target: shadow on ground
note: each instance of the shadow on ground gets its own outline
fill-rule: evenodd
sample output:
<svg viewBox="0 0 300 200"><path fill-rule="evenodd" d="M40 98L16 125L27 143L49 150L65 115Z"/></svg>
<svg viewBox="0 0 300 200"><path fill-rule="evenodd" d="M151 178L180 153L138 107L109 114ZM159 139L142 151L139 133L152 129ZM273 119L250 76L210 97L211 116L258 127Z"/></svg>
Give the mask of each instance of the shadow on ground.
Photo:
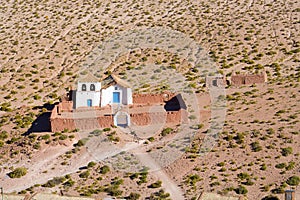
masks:
<svg viewBox="0 0 300 200"><path fill-rule="evenodd" d="M30 133L37 132L51 132L51 128L50 121L51 112L45 112L38 116L36 120L33 122L31 126L28 130L24 135L29 135Z"/></svg>
<svg viewBox="0 0 300 200"><path fill-rule="evenodd" d="M30 133L37 132L51 132L51 127L50 120L51 112L55 105L56 104L49 104L47 103L42 106L37 106L33 108L33 110L46 108L48 112L45 112L38 116L26 133L23 134L25 135L29 135Z"/></svg>

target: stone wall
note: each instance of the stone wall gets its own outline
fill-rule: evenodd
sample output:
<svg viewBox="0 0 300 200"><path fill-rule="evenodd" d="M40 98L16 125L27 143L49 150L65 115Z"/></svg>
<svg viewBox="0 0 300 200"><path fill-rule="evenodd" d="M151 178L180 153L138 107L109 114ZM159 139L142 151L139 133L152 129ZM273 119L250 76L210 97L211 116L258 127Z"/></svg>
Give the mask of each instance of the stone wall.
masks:
<svg viewBox="0 0 300 200"><path fill-rule="evenodd" d="M62 131L65 129L72 130L76 129L85 130L95 129L109 127L114 125L114 120L113 115L104 115L96 117L86 118L73 118L72 114L67 117L62 117L62 112L73 112L73 102L64 100L54 107L52 111L50 119L52 132L57 132ZM141 113L130 113L130 120L133 125L139 126L143 126L151 124L157 124L161 123L172 124L178 124L182 122L187 120L186 108L182 105L179 105L178 110L170 111L168 109L164 112L157 112L141 111ZM167 101L174 102L171 100L175 98L175 94L166 92L162 94L133 94L133 102L135 106L143 108L146 105L163 105ZM176 101L177 105L179 103Z"/></svg>
<svg viewBox="0 0 300 200"><path fill-rule="evenodd" d="M226 80L225 76L206 76L205 80L206 86L207 87L213 87L211 86L220 87L224 87L226 84Z"/></svg>
<svg viewBox="0 0 300 200"><path fill-rule="evenodd" d="M70 118L60 118L58 117L50 118L51 124L51 131L54 132L59 132L65 130L63 129L73 130L77 129L82 130L88 130L104 128L113 126L113 119L112 115L107 115L109 116L100 116L96 118L90 117L92 118L82 118L78 119Z"/></svg>
<svg viewBox="0 0 300 200"><path fill-rule="evenodd" d="M168 124L175 124L186 123L187 121L187 111L182 109L178 111L173 111L162 113L164 112L150 113L138 113L130 114L131 121L133 125L139 126L143 126L151 124L159 124L163 123Z"/></svg>
<svg viewBox="0 0 300 200"><path fill-rule="evenodd" d="M231 76L231 85L239 86L242 85L261 84L267 82L267 77L266 73L263 73L259 74L236 74Z"/></svg>
<svg viewBox="0 0 300 200"><path fill-rule="evenodd" d="M162 94L133 94L133 104L143 104L147 105L158 104L163 104L170 99L176 95L172 93L164 93Z"/></svg>
<svg viewBox="0 0 300 200"><path fill-rule="evenodd" d="M257 75L249 75L245 77L245 84L254 84L259 83L257 84L264 83L265 83L267 79L266 80L266 75L264 74L259 74Z"/></svg>
<svg viewBox="0 0 300 200"><path fill-rule="evenodd" d="M86 130L99 129L113 126L114 124L113 115L100 116L96 118L82 118L78 119L70 118L60 118L56 116L52 113L50 121L51 121L51 132L59 132L65 129L72 130L76 129L82 130ZM144 126L152 124L158 124L162 123L171 124L179 124L187 121L187 111L182 109L178 111L163 112L143 113L131 113L130 118L132 125L139 126Z"/></svg>
<svg viewBox="0 0 300 200"><path fill-rule="evenodd" d="M245 76L243 75L232 75L231 78L231 85L241 85L245 84Z"/></svg>
<svg viewBox="0 0 300 200"><path fill-rule="evenodd" d="M73 102L71 101L63 101L59 103L58 106L58 113L65 112L71 112L73 108Z"/></svg>

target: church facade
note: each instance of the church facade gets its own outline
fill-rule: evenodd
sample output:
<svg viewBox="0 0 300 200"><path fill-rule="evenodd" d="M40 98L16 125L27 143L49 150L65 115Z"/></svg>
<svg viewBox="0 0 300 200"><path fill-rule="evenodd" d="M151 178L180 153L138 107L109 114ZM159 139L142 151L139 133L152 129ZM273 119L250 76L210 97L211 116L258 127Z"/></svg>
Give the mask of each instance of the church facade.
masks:
<svg viewBox="0 0 300 200"><path fill-rule="evenodd" d="M74 109L85 107L103 107L114 104L131 105L132 103L132 91L129 84L118 77L114 75L109 76L100 83L94 76L88 75L87 76L79 80L77 85L77 89L74 93L75 97L73 97L73 103Z"/></svg>

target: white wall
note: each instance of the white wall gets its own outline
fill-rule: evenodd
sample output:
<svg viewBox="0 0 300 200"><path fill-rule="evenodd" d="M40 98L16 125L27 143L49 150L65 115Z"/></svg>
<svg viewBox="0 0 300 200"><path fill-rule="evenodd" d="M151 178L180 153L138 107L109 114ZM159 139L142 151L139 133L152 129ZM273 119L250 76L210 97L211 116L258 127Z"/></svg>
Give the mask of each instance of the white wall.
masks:
<svg viewBox="0 0 300 200"><path fill-rule="evenodd" d="M99 106L100 104L100 95L101 83L99 82L78 82L78 87L76 93L76 98L74 107L76 108L83 107L87 107L87 100L90 99L92 100L92 106ZM93 84L95 85L95 91L90 91L90 85ZM85 84L86 84L86 91L82 91L82 85Z"/></svg>
<svg viewBox="0 0 300 200"><path fill-rule="evenodd" d="M82 91L82 85L85 84L86 84L86 85L87 90L85 91L90 91L90 85L93 84L95 85L95 91L100 91L101 89L101 83L99 82L78 82L77 85L77 91Z"/></svg>
<svg viewBox="0 0 300 200"><path fill-rule="evenodd" d="M112 104L113 100L113 92L120 92L120 102L125 105L132 104L132 92L130 88L126 88L121 86L117 84L115 85L114 85L102 90L101 99L101 107L105 106L109 104ZM117 89L114 88L117 87Z"/></svg>

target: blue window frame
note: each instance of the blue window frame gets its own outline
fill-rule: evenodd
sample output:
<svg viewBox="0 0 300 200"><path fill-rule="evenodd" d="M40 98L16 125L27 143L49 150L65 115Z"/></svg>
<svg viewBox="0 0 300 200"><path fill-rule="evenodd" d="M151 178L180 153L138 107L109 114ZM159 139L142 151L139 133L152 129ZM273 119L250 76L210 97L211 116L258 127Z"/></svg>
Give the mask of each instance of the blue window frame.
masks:
<svg viewBox="0 0 300 200"><path fill-rule="evenodd" d="M113 103L120 103L120 92L113 92Z"/></svg>

